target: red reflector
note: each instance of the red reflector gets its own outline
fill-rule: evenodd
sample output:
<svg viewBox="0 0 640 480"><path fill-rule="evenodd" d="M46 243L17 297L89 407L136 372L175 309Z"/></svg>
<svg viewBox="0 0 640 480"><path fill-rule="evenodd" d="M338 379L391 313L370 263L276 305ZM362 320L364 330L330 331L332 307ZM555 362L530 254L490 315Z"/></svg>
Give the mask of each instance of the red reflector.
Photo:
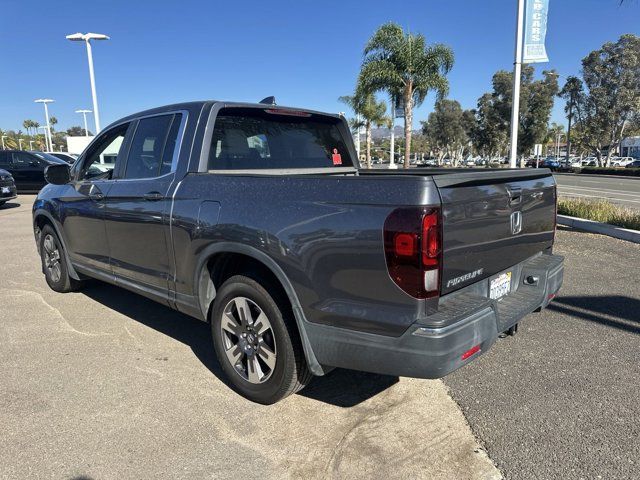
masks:
<svg viewBox="0 0 640 480"><path fill-rule="evenodd" d="M470 357L481 350L481 349L480 345L476 345L468 350L466 352L462 354L461 359L464 360L468 359Z"/></svg>
<svg viewBox="0 0 640 480"><path fill-rule="evenodd" d="M416 238L415 234L407 233L399 233L395 235L394 244L394 250L396 255L403 256L413 256L415 253L415 248Z"/></svg>
<svg viewBox="0 0 640 480"><path fill-rule="evenodd" d="M556 294L554 293L550 293L552 294L548 294L548 300L553 300L551 299L555 298Z"/></svg>

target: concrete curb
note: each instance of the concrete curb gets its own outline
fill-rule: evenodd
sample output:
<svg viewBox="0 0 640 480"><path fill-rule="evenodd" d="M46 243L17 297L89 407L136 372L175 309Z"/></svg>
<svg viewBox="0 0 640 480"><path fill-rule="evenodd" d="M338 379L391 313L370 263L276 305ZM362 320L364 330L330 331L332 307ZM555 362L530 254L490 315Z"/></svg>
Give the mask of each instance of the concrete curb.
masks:
<svg viewBox="0 0 640 480"><path fill-rule="evenodd" d="M558 224L571 227L590 232L601 234L620 239L636 243L640 243L640 231L622 228L600 222L562 215L557 215Z"/></svg>

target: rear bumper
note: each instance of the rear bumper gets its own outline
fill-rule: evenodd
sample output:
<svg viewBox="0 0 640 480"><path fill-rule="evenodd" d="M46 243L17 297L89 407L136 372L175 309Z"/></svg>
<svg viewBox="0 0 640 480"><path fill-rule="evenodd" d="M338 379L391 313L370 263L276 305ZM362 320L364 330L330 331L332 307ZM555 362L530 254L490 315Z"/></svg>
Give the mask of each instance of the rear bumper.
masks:
<svg viewBox="0 0 640 480"><path fill-rule="evenodd" d="M315 356L322 365L393 375L422 378L440 378L468 363L491 347L500 333L505 331L533 311L546 307L561 287L563 279L563 256L540 254L508 269L512 274L512 292L498 301L488 299L488 279L442 298L438 313L429 317L427 322L416 322L400 337L391 337L313 324L307 333ZM475 347L480 349L463 360L463 354ZM537 279L535 285L529 285L524 280L530 277Z"/></svg>

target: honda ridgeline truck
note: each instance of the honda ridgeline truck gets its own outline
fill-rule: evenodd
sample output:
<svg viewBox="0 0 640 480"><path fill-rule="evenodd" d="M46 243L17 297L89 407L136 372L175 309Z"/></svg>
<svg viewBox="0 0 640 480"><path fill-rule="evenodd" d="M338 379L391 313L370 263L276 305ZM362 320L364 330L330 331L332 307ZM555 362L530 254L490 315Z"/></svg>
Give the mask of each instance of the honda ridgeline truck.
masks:
<svg viewBox="0 0 640 480"><path fill-rule="evenodd" d="M466 364L488 350L502 332L513 332L524 316L546 306L562 286L563 258L552 253L556 223L556 186L548 169L414 169L399 171L360 169L346 120L340 116L261 103L252 104L205 101L166 106L126 117L102 131L73 165L49 165L46 175L49 184L41 190L33 206L34 232L47 284L58 293L76 290L90 277L121 286L210 324L214 349L232 388L253 401L270 404L304 387L313 375L322 375L336 367L410 377L439 378Z"/></svg>

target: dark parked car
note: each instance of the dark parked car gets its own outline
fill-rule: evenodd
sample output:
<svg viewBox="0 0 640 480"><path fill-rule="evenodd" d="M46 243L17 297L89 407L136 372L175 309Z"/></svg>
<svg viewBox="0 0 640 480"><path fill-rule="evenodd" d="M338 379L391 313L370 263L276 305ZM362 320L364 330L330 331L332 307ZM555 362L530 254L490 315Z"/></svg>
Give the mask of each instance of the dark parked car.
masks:
<svg viewBox="0 0 640 480"><path fill-rule="evenodd" d="M15 150L0 150L0 168L8 171L13 176L18 191L39 191L46 183L44 176L44 171L46 167L52 164L67 164L64 161L42 152L34 152Z"/></svg>
<svg viewBox="0 0 640 480"><path fill-rule="evenodd" d="M41 190L33 206L33 227L46 281L54 291L67 292L81 287L89 276L124 287L210 324L217 358L232 387L251 400L270 404L302 388L313 375L323 375L334 367L421 378L440 378L489 350L502 332L514 333L524 315L547 306L562 285L563 257L552 254L555 232L556 187L549 169L511 169L453 170L449 168L414 169L392 172L382 169L359 170L347 121L341 116L264 104L245 104L211 101L173 105L131 115L109 126L96 137L72 167L65 164L50 165L45 173L50 184Z"/></svg>
<svg viewBox="0 0 640 480"><path fill-rule="evenodd" d="M634 161L628 164L627 164L625 168L640 168L640 160L634 160Z"/></svg>
<svg viewBox="0 0 640 480"><path fill-rule="evenodd" d="M77 157L68 153L62 152L46 152L47 154L57 158L65 161L70 164L72 164L76 161Z"/></svg>
<svg viewBox="0 0 640 480"><path fill-rule="evenodd" d="M4 203L17 197L17 192L13 177L9 172L3 169L0 169L0 206L4 205Z"/></svg>

